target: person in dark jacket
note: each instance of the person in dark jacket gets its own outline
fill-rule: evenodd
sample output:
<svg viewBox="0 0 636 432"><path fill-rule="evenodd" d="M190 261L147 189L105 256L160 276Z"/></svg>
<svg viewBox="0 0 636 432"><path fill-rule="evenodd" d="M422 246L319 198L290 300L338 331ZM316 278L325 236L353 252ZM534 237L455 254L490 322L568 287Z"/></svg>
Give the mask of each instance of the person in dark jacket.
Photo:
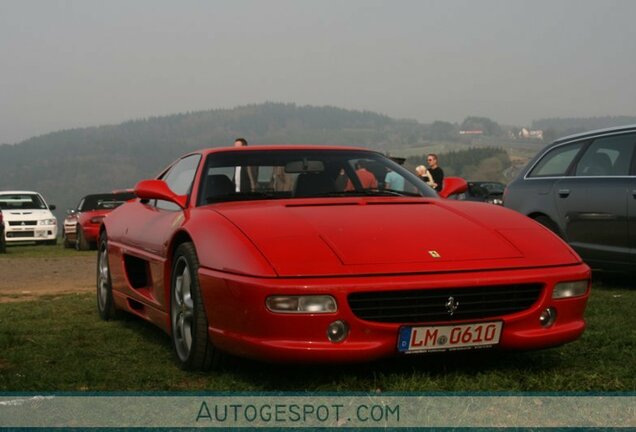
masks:
<svg viewBox="0 0 636 432"><path fill-rule="evenodd" d="M427 154L427 162L429 166L429 170L428 170L432 177L435 184L436 184L435 189L438 192L442 191L444 177L444 173L441 167L439 166L438 157L436 154Z"/></svg>

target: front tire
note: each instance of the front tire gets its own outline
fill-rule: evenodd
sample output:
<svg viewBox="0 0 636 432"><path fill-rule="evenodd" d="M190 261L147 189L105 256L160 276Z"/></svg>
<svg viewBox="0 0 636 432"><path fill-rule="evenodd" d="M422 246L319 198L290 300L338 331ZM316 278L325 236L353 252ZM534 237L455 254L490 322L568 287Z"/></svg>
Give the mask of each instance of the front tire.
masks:
<svg viewBox="0 0 636 432"><path fill-rule="evenodd" d="M188 242L178 246L173 257L171 284L171 300L170 304L171 324L171 333L174 348L181 367L185 370L207 370L220 364L220 353L208 340L208 322L202 300L198 276L199 263L193 244Z"/></svg>
<svg viewBox="0 0 636 432"><path fill-rule="evenodd" d="M76 244L76 249L79 251L86 251L90 249L90 245L85 236L81 227L81 226L78 225L76 229L76 238L77 236Z"/></svg>
<svg viewBox="0 0 636 432"><path fill-rule="evenodd" d="M68 238L67 234L64 230L63 233L62 237L63 241L63 247L67 249L70 248L72 248L74 245Z"/></svg>
<svg viewBox="0 0 636 432"><path fill-rule="evenodd" d="M114 304L111 279L109 267L108 252L108 242L105 230L100 237L97 258L97 306L101 319L106 321L116 319L118 314Z"/></svg>

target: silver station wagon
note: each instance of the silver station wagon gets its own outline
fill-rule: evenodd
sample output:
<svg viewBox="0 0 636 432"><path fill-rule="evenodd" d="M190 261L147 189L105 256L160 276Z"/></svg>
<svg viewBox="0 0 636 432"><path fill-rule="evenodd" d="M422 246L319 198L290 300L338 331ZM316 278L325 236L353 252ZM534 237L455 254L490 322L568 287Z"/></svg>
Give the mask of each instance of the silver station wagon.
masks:
<svg viewBox="0 0 636 432"><path fill-rule="evenodd" d="M547 146L534 157L515 180L509 184L504 194L504 205L529 216L553 231L569 243L591 267L609 270L622 270L635 271L636 264L636 125L594 131L562 138Z"/></svg>

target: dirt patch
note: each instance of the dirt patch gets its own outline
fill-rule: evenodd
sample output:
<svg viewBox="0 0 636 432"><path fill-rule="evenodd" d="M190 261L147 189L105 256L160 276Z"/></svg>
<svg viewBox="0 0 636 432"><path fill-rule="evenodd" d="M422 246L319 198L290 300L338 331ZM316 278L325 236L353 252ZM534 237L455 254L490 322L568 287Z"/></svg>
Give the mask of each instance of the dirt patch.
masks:
<svg viewBox="0 0 636 432"><path fill-rule="evenodd" d="M79 254L75 257L40 257L6 258L0 259L0 303L31 300L44 295L52 295L94 291L96 276L96 255Z"/></svg>

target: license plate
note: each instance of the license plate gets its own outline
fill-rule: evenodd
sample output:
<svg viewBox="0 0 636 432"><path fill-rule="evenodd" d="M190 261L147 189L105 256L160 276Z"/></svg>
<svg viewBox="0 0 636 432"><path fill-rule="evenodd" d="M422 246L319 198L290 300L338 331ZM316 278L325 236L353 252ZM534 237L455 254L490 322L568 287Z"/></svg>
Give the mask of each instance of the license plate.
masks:
<svg viewBox="0 0 636 432"><path fill-rule="evenodd" d="M456 325L412 327L403 327L399 329L398 346L398 351L405 353L448 350L490 347L499 343L502 326L502 321L490 322Z"/></svg>

